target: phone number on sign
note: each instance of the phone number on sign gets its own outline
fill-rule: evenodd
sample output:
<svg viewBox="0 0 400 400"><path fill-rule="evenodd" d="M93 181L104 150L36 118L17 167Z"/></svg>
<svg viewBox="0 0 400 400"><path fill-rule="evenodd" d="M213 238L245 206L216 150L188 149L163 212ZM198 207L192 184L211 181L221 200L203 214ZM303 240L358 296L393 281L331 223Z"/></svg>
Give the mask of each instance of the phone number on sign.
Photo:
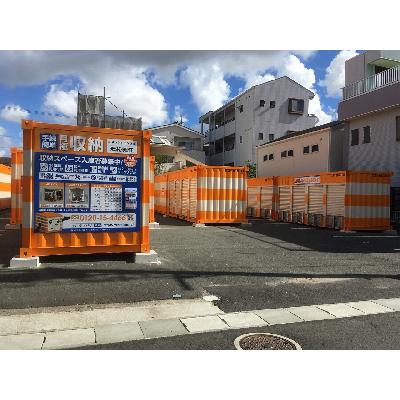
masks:
<svg viewBox="0 0 400 400"><path fill-rule="evenodd" d="M71 222L79 221L80 222L86 222L107 221L129 221L134 219L134 215L124 214L88 214L90 215L84 214L79 214L75 215L71 215Z"/></svg>

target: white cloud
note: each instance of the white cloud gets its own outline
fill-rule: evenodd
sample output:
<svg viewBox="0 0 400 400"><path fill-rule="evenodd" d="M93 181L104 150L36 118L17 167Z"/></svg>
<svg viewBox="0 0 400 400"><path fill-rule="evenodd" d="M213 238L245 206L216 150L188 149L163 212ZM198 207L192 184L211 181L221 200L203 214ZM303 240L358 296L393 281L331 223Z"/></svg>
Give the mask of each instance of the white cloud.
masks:
<svg viewBox="0 0 400 400"><path fill-rule="evenodd" d="M325 74L325 78L319 82L319 85L326 88L327 94L330 97L341 97L341 90L345 85L345 61L357 55L358 53L352 50L343 50L338 53L333 59L327 68Z"/></svg>
<svg viewBox="0 0 400 400"><path fill-rule="evenodd" d="M281 77L285 75L299 83L308 89L312 91L316 80L314 70L305 66L297 56L291 54L284 58L282 63L278 67L278 73Z"/></svg>
<svg viewBox="0 0 400 400"><path fill-rule="evenodd" d="M264 75L262 74L256 74L252 75L250 74L245 77L246 84L245 86L245 90L248 89L253 86L258 85L275 79L277 78L273 75L269 73L265 73Z"/></svg>
<svg viewBox="0 0 400 400"><path fill-rule="evenodd" d="M328 113L327 112L323 110L321 103L320 98L318 94L316 94L313 99L309 101L309 111L308 109L309 114L313 114L316 115L319 121L318 121L317 125L321 125L332 121L332 114Z"/></svg>
<svg viewBox="0 0 400 400"><path fill-rule="evenodd" d="M77 111L77 97L78 93L76 89L67 90L63 90L61 86L56 84L50 85L50 90L46 94L44 100L44 106L59 113L61 113L67 116L72 116L76 115Z"/></svg>
<svg viewBox="0 0 400 400"><path fill-rule="evenodd" d="M4 127L0 126L0 156L9 156L10 152L10 147L12 147L12 142L11 138L6 135L6 130Z"/></svg>
<svg viewBox="0 0 400 400"><path fill-rule="evenodd" d="M193 100L200 112L205 113L211 110L214 110L222 106L224 102L229 98L230 88L224 77L224 73L216 62L215 64L209 65L192 65L185 69L181 74L181 82L188 86Z"/></svg>
<svg viewBox="0 0 400 400"><path fill-rule="evenodd" d="M183 108L179 105L175 105L174 109L174 113L173 122L178 121L180 122L182 117L182 123L184 124L188 122L188 119L184 112Z"/></svg>
<svg viewBox="0 0 400 400"><path fill-rule="evenodd" d="M21 106L10 103L11 104L7 104L4 108L0 110L0 119L1 119L12 122L16 122L18 123L23 119L27 118L29 114L29 112L21 107Z"/></svg>

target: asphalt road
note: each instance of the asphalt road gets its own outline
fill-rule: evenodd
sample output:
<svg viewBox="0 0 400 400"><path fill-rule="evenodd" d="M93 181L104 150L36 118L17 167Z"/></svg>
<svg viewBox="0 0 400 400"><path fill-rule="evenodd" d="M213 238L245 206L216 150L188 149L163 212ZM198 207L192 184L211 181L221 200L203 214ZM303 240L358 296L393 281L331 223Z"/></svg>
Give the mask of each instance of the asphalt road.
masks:
<svg viewBox="0 0 400 400"><path fill-rule="evenodd" d="M383 350L400 348L400 312L394 313L340 319L297 323L257 328L232 330L172 337L118 343L105 345L89 346L80 349L95 350L105 349L114 350L234 350L234 339L245 333L262 332L274 333L288 337L299 343L304 350Z"/></svg>
<svg viewBox="0 0 400 400"><path fill-rule="evenodd" d="M383 297L400 297L400 255L400 241L398 236L392 233L342 233L335 231L267 221L253 221L253 226L211 226L204 228L195 228L186 222L160 217L161 229L151 232L152 247L159 253L161 265L133 264L130 255L105 255L50 257L40 259L46 268L33 271L14 271L7 268L11 255L18 252L18 231L6 231L1 227L8 221L3 213L0 220L0 309L118 303L123 303L159 299L169 299L178 294L185 298L197 298L209 293L222 298L218 305L225 311L235 311L262 308L368 299Z"/></svg>

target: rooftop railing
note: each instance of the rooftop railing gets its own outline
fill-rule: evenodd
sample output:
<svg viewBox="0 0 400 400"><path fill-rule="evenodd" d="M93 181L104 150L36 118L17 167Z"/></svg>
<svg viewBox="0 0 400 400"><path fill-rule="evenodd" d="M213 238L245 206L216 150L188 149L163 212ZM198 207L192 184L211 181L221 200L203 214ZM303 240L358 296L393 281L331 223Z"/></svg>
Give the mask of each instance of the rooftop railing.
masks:
<svg viewBox="0 0 400 400"><path fill-rule="evenodd" d="M395 83L400 82L400 67L395 67L377 74L367 77L359 81L346 86L347 87L342 88L342 96L343 100L347 100L386 86L391 85Z"/></svg>

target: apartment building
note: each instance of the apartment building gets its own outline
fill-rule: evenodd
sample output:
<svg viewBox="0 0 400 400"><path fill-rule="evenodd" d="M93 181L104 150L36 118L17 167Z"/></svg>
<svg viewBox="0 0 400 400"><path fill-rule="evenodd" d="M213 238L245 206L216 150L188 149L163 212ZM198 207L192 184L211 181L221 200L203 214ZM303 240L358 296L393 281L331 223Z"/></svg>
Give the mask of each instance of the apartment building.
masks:
<svg viewBox="0 0 400 400"><path fill-rule="evenodd" d="M345 62L345 81L346 85L343 89L342 99L338 107L338 118L348 122L349 126L347 141L347 151L348 169L365 170L392 171L393 175L391 180L392 192L392 209L400 210L400 51L378 50L371 50L357 56Z"/></svg>
<svg viewBox="0 0 400 400"><path fill-rule="evenodd" d="M258 146L256 150L257 156L257 176L274 176L307 174L336 171L343 169L346 164L344 157L346 153L345 144L347 123L337 121L322 125L302 131L293 133L277 139L271 142Z"/></svg>
<svg viewBox="0 0 400 400"><path fill-rule="evenodd" d="M200 117L201 133L205 135L206 157L207 164L214 165L230 165L239 166L256 162L256 147L296 131L301 131L315 126L318 120L316 116L308 114L309 101L314 97L314 93L285 76L280 78L254 86L239 95L217 110L208 112Z"/></svg>
<svg viewBox="0 0 400 400"><path fill-rule="evenodd" d="M187 156L192 159L196 160L201 163L205 164L205 153L203 149L204 139L203 135L199 132L185 126L179 123L172 123L156 127L150 128L152 132L154 140L154 144L160 144L164 141L180 149L180 153Z"/></svg>

